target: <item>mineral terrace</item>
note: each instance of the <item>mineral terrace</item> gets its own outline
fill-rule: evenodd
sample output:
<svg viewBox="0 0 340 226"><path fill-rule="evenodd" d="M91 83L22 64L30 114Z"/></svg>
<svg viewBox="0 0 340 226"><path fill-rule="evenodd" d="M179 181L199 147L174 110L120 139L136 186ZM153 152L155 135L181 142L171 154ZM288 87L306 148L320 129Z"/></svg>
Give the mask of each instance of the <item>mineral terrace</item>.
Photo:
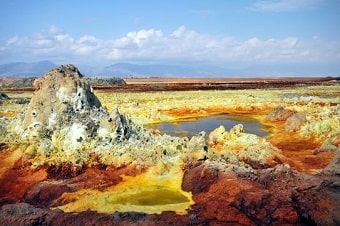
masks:
<svg viewBox="0 0 340 226"><path fill-rule="evenodd" d="M284 225L340 225L340 116L339 86L336 82L323 85L265 90L261 89L246 90L159 92L114 92L102 90L95 91L74 65L64 65L51 71L34 81L34 93L6 90L0 96L0 221L1 225L132 225ZM226 113L254 118L268 127L269 136L263 137L245 133L242 123L230 128L221 126L212 131L203 131L192 137L175 137L143 126L158 122L179 122L191 117L202 117Z"/></svg>

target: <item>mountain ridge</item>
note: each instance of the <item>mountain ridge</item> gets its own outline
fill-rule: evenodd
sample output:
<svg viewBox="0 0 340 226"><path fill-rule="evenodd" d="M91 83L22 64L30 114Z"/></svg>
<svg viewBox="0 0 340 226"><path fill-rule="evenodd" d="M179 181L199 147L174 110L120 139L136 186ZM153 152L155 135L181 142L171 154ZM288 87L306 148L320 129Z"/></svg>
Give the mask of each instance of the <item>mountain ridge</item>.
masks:
<svg viewBox="0 0 340 226"><path fill-rule="evenodd" d="M40 61L31 63L23 62L15 62L11 63L3 64L0 65L0 76L3 77L7 76L24 77L37 76L41 76L48 72L51 69L58 66L50 61L44 60L45 61Z"/></svg>
<svg viewBox="0 0 340 226"><path fill-rule="evenodd" d="M117 77L121 78L134 77L316 77L314 76L323 77L330 76L338 78L339 74L332 74L325 64L323 68L318 65L309 65L308 69L302 65L298 64L275 65L269 65L263 64L247 66L237 69L233 69L227 66L219 66L203 64L139 64L122 62L118 62L107 66L99 66L95 67L90 65L77 65L81 73L89 77ZM32 77L41 76L59 65L47 60L29 63L25 62L16 62L4 64L0 64L0 77Z"/></svg>

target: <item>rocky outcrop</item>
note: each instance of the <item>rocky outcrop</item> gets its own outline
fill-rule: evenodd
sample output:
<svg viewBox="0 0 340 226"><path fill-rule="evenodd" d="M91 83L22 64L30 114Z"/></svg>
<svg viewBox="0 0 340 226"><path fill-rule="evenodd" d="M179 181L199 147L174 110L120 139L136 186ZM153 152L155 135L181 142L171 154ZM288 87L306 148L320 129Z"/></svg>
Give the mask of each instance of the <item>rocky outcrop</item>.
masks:
<svg viewBox="0 0 340 226"><path fill-rule="evenodd" d="M269 112L266 118L266 120L274 122L275 121L284 121L289 117L294 114L294 112L290 110L288 110L283 107L277 107L279 108L275 108Z"/></svg>
<svg viewBox="0 0 340 226"><path fill-rule="evenodd" d="M335 200L339 200L339 193L324 185L325 181L323 177L307 175L293 171L287 164L278 165L272 168L254 170L250 168L235 167L235 165L210 162L205 163L190 170L185 174L183 182L183 189L193 191L193 198L195 203L192 207L191 214L195 213L198 219L204 219L221 224L252 225L335 225L339 224L339 203Z"/></svg>
<svg viewBox="0 0 340 226"><path fill-rule="evenodd" d="M311 137L322 142L326 140L331 140L335 145L339 146L340 142L340 129L339 127L340 123L340 119L338 116L340 113L340 105L336 105L333 107L328 107L326 106L313 115L307 115L306 122L301 125L299 132L302 136L307 137Z"/></svg>
<svg viewBox="0 0 340 226"><path fill-rule="evenodd" d="M335 156L329 165L322 170L321 175L326 177L324 181L323 186L327 187L330 189L340 198L340 148L337 148L335 152Z"/></svg>
<svg viewBox="0 0 340 226"><path fill-rule="evenodd" d="M18 77L15 76L11 77L0 77L0 87L7 89L7 88L12 89L22 89L32 88L34 80L37 78L35 77Z"/></svg>
<svg viewBox="0 0 340 226"><path fill-rule="evenodd" d="M9 100L10 99L8 95L4 93L0 93L0 100Z"/></svg>
<svg viewBox="0 0 340 226"><path fill-rule="evenodd" d="M27 109L25 112L22 126L24 130L30 127L52 127L56 117L67 114L84 114L95 108L100 108L101 104L97 97L94 94L91 87L87 83L77 68L72 65L67 65L52 70L43 77L35 80L33 84L35 92Z"/></svg>
<svg viewBox="0 0 340 226"><path fill-rule="evenodd" d="M81 167L87 164L127 165L134 161L143 162L152 162L164 157L168 158L177 154L180 147L185 147L185 139L166 136L154 136L141 127L131 122L129 118L119 113L117 108L110 113L103 107L84 77L74 65L65 65L58 68L53 69L44 76L34 81L35 92L25 112L9 125L9 131L17 136L18 142L26 142L30 144L25 151L25 158L35 167L46 164L70 163Z"/></svg>
<svg viewBox="0 0 340 226"><path fill-rule="evenodd" d="M285 122L285 131L288 132L295 132L299 130L301 125L306 121L306 114L303 112L296 112L298 113L294 113L292 116L288 117L286 121Z"/></svg>
<svg viewBox="0 0 340 226"><path fill-rule="evenodd" d="M266 118L266 120L272 122L281 121L285 121L285 131L288 132L295 132L299 130L301 126L306 120L306 114L303 112L296 112L289 110L286 109L282 107L277 107L279 108L275 108L269 112Z"/></svg>
<svg viewBox="0 0 340 226"><path fill-rule="evenodd" d="M248 134L243 132L243 128L242 124L238 124L232 128L227 132L223 126L217 128L209 134L208 143L211 148L215 152L208 152L207 156L211 159L214 159L237 165L242 165L246 164L256 169L259 168L265 168L272 167L278 164L282 163L284 158L281 153L280 150L275 147L269 142L262 138L252 134Z"/></svg>

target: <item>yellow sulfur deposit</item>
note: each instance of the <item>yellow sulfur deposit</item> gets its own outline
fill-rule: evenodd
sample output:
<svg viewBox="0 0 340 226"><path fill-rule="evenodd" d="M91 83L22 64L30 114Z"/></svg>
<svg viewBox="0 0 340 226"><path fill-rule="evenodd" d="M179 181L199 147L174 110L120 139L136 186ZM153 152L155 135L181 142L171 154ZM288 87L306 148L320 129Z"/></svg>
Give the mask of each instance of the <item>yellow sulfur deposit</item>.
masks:
<svg viewBox="0 0 340 226"><path fill-rule="evenodd" d="M123 181L117 185L110 187L103 191L99 191L94 189L86 189L71 193L65 193L59 198L68 204L56 207L66 212L80 212L88 210L96 211L102 213L127 212L131 211L138 212L143 212L149 214L159 214L165 211L174 211L178 214L186 214L189 207L194 203L190 192L186 192L181 189L183 174L179 159L175 159L167 165L161 163L148 169L145 173L140 174L135 177L123 176Z"/></svg>

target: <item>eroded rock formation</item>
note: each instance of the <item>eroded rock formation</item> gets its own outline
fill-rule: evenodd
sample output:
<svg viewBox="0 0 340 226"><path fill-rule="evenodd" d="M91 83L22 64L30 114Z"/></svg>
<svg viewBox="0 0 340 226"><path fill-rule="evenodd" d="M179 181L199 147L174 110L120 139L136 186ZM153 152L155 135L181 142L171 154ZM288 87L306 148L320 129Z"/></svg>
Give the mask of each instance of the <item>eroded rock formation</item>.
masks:
<svg viewBox="0 0 340 226"><path fill-rule="evenodd" d="M290 110L288 110L283 107L279 107L274 109L269 112L266 119L269 121L284 121L292 115L294 114L294 112Z"/></svg>
<svg viewBox="0 0 340 226"><path fill-rule="evenodd" d="M26 111L25 112L22 127L25 129L37 126L53 128L56 117L64 115L77 114L85 114L94 109L95 108L100 108L101 104L97 97L94 94L91 87L87 83L76 67L72 65L65 65L50 71L43 77L35 80L33 85L35 89L34 95Z"/></svg>
<svg viewBox="0 0 340 226"><path fill-rule="evenodd" d="M184 146L184 140L180 138L170 138L166 136L155 137L141 127L134 124L127 118L115 109L110 113L103 107L91 88L77 68L72 65L65 65L50 71L43 77L36 80L34 84L36 90L24 114L11 123L9 130L17 134L24 141L30 144L25 151L25 157L35 166L46 164L55 164L63 162L70 162L75 165L100 164L126 165L134 161L145 162L151 162L161 157L166 149L166 155L170 156L177 152L176 146Z"/></svg>
<svg viewBox="0 0 340 226"><path fill-rule="evenodd" d="M298 113L294 113L292 116L288 117L286 121L285 122L285 131L290 132L295 132L299 130L301 125L306 121L306 114L302 112L296 112Z"/></svg>

